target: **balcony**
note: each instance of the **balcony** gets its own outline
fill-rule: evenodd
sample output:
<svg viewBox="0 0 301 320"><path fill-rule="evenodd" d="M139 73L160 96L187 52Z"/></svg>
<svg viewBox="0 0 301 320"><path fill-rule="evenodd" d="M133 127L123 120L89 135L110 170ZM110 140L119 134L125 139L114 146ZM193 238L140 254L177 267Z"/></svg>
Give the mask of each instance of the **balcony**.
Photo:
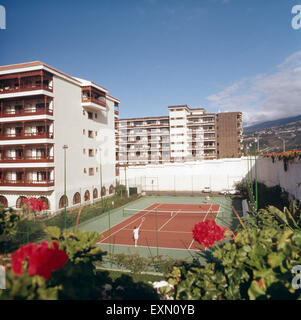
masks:
<svg viewBox="0 0 301 320"><path fill-rule="evenodd" d="M12 156L8 156L1 154L0 155L0 163L21 163L44 162L52 162L54 161L54 157L52 156L29 156L20 155Z"/></svg>
<svg viewBox="0 0 301 320"><path fill-rule="evenodd" d="M106 96L105 92L103 92L93 87L89 86L87 87L83 87L82 90L82 106L93 110L98 111L100 110L105 111L106 109Z"/></svg>
<svg viewBox="0 0 301 320"><path fill-rule="evenodd" d="M53 76L49 73L42 70L27 72L22 73L10 74L0 76L0 97L2 95L21 92L27 92L25 91L31 92L39 90L44 90L48 92L53 92Z"/></svg>
<svg viewBox="0 0 301 320"><path fill-rule="evenodd" d="M3 169L3 167L0 171L0 187L3 191L3 187L54 187L53 172L53 168L27 168L19 169L11 168Z"/></svg>
<svg viewBox="0 0 301 320"><path fill-rule="evenodd" d="M0 111L0 116L1 118L10 117L18 117L29 116L44 115L48 115L52 116L53 114L53 110L48 107L50 106L35 108L25 108L27 109L21 108L9 109L1 106Z"/></svg>
<svg viewBox="0 0 301 320"><path fill-rule="evenodd" d="M22 187L50 187L54 186L54 180L44 180L46 181L38 180L10 180L2 179L4 180L0 180L0 187L3 186Z"/></svg>
<svg viewBox="0 0 301 320"><path fill-rule="evenodd" d="M49 139L53 139L54 136L53 133L49 132L29 132L19 131L21 132L0 134L0 140L12 140L31 139L40 139L44 138Z"/></svg>

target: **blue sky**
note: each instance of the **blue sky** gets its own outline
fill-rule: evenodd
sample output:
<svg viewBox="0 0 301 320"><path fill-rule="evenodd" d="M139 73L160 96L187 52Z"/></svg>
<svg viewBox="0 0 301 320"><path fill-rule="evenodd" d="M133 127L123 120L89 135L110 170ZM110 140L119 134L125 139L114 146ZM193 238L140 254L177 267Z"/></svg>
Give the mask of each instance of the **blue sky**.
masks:
<svg viewBox="0 0 301 320"><path fill-rule="evenodd" d="M301 30L294 30L291 26L293 4L301 4L301 0L106 0L0 0L0 4L5 6L7 15L7 30L0 30L0 65L40 60L71 75L91 80L109 89L109 93L121 100L120 109L120 117L134 117L168 115L168 105L186 104L191 107L205 107L208 112L227 111L244 111L244 119L248 124L301 113L300 101L301 83Z"/></svg>

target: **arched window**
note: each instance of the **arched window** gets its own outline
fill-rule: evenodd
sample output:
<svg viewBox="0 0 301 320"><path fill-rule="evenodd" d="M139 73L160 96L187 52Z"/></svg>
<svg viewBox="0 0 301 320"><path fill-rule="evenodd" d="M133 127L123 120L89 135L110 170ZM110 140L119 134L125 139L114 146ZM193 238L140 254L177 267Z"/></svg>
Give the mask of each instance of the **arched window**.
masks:
<svg viewBox="0 0 301 320"><path fill-rule="evenodd" d="M24 200L28 198L24 196L21 196L17 199L16 204L16 208L22 208L24 204Z"/></svg>
<svg viewBox="0 0 301 320"><path fill-rule="evenodd" d="M109 194L112 194L114 191L114 186L111 184L109 188Z"/></svg>
<svg viewBox="0 0 301 320"><path fill-rule="evenodd" d="M49 210L50 208L49 202L47 198L43 196L42 196L38 198L38 200L43 201L46 205L46 210Z"/></svg>
<svg viewBox="0 0 301 320"><path fill-rule="evenodd" d="M73 201L73 203L74 205L80 203L80 197L81 199L80 194L81 193L77 192L74 194Z"/></svg>
<svg viewBox="0 0 301 320"><path fill-rule="evenodd" d="M84 199L85 201L89 201L90 199L90 193L87 189L84 195Z"/></svg>
<svg viewBox="0 0 301 320"><path fill-rule="evenodd" d="M93 193L93 199L99 198L98 197L98 192L97 188L94 188Z"/></svg>
<svg viewBox="0 0 301 320"><path fill-rule="evenodd" d="M104 196L106 195L106 188L103 186L101 190L101 195Z"/></svg>
<svg viewBox="0 0 301 320"><path fill-rule="evenodd" d="M6 197L4 196L0 196L0 204L2 204L5 208L8 207L8 202Z"/></svg>
<svg viewBox="0 0 301 320"><path fill-rule="evenodd" d="M65 200L64 202L65 196L64 195L60 198L59 203L59 207L60 209L65 207ZM68 198L66 195L66 207L68 207Z"/></svg>

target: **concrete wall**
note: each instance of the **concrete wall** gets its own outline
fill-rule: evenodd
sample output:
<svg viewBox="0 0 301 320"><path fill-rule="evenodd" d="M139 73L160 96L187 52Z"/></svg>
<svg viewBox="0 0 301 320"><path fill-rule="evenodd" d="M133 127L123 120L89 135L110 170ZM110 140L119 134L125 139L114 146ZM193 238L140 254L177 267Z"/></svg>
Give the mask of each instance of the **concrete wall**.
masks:
<svg viewBox="0 0 301 320"><path fill-rule="evenodd" d="M214 191L218 192L225 189L230 189L234 188L235 183L247 177L250 172L249 177L255 178L255 162L254 158L250 161L245 157L238 159L230 159L210 160L180 164L181 163L171 163L159 165L135 166L128 167L125 172L125 168L120 168L120 183L125 185L125 176L127 177L127 186L140 186L142 190L149 191L180 191L197 192L208 186ZM296 159L288 164L288 171L284 170L283 161L275 160L274 164L270 158L259 158L257 162L257 171L258 181L269 187L278 185L291 195L289 197L301 200L301 160Z"/></svg>
<svg viewBox="0 0 301 320"><path fill-rule="evenodd" d="M210 187L213 191L218 192L225 189L230 189L234 188L235 183L240 181L247 175L248 169L248 165L246 157L239 159L231 159L209 160L197 162L187 162L183 164L179 163L171 163L159 165L135 166L124 168L120 168L120 183L125 185L125 175L127 179L127 184L129 187L137 185L142 187L143 190L148 191L187 191L198 192L206 187Z"/></svg>
<svg viewBox="0 0 301 320"><path fill-rule="evenodd" d="M269 187L280 185L284 190L290 194L291 198L297 199L301 201L301 160L296 159L289 162L287 171L284 170L284 165L282 160L280 161L277 160L273 163L271 158L263 158L258 161L258 180L263 183Z"/></svg>

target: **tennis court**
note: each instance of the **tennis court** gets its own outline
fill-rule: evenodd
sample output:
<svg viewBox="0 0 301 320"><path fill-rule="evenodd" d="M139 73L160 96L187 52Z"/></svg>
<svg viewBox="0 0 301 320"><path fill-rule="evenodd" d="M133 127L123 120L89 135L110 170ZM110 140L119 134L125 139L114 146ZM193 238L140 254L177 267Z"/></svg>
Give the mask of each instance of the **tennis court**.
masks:
<svg viewBox="0 0 301 320"><path fill-rule="evenodd" d="M155 203L144 209L123 209L123 217L129 217L102 233L103 237L98 243L117 245L134 246L133 233L133 228L138 226L142 223L140 228L138 244L139 247L156 247L168 249L197 250L204 249L196 242L193 239L192 229L196 223L210 219L216 219L220 209L220 204L198 204L164 203Z"/></svg>
<svg viewBox="0 0 301 320"><path fill-rule="evenodd" d="M78 225L79 230L93 231L104 236L98 244L102 250L112 254L128 254L126 255L138 254L142 257L151 257L161 255L175 259L191 261L195 258L200 259L200 253L206 251L202 250L197 250L197 244L191 243L192 239L192 229L195 224L209 218L215 218L218 225L226 226L233 231L238 222L232 210L233 205L242 216L241 205L241 200L222 196L211 196L209 205L205 197L183 196L144 196L123 206L112 210L104 214L86 221ZM144 222L141 227L141 231L137 247L134 246L133 235L133 227L140 224L143 215L147 209L153 212L146 213ZM177 213L180 209L182 214ZM150 233L151 237L145 236ZM214 204L213 205L210 210L210 204ZM157 204L159 206L156 211ZM176 214L176 217L171 217Z"/></svg>

